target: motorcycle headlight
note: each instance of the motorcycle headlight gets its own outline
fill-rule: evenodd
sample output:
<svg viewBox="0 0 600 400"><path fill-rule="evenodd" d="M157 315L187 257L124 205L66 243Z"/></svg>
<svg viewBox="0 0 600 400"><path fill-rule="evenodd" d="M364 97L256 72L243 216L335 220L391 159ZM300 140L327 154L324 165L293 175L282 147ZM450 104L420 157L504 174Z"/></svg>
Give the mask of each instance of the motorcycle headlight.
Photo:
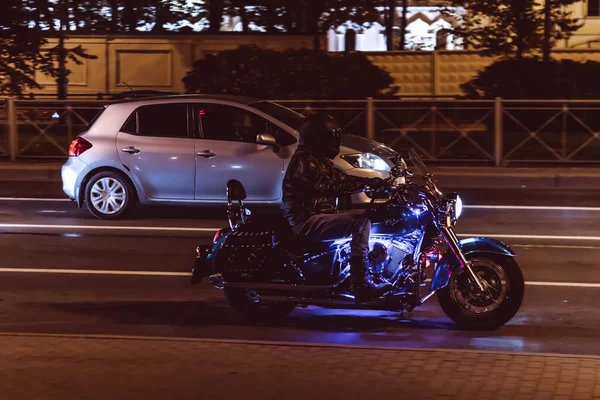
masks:
<svg viewBox="0 0 600 400"><path fill-rule="evenodd" d="M445 201L446 206L445 206L447 217L451 220L452 224L456 223L462 213L463 208L463 204L462 200L458 194L453 193L446 196Z"/></svg>
<svg viewBox="0 0 600 400"><path fill-rule="evenodd" d="M378 171L386 172L390 172L390 166L380 157L374 154L370 153L365 153L361 154L350 154L342 155L341 158L343 159L355 168L370 169Z"/></svg>

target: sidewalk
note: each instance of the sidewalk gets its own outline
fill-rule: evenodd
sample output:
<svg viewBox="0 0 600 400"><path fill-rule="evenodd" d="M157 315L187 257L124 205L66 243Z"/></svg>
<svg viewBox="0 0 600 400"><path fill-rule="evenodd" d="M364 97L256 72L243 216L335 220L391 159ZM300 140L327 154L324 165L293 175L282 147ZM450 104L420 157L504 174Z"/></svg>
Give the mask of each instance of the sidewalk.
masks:
<svg viewBox="0 0 600 400"><path fill-rule="evenodd" d="M459 167L431 167L431 171L435 174L442 187L456 188L509 189L529 188L534 189L591 189L600 190L600 168L567 168L561 167L549 168ZM0 181L61 182L60 174L62 163L22 163L0 162Z"/></svg>
<svg viewBox="0 0 600 400"><path fill-rule="evenodd" d="M268 399L286 400L303 399L456 399L585 399L600 398L600 357L519 354L472 351L363 348L335 346L166 338L131 338L1 334L0 339L0 397L7 400L62 399L245 399L249 400Z"/></svg>
<svg viewBox="0 0 600 400"><path fill-rule="evenodd" d="M37 182L41 181L45 182L52 181L61 182L61 168L63 163L29 163L7 162L0 162L0 181L26 181Z"/></svg>

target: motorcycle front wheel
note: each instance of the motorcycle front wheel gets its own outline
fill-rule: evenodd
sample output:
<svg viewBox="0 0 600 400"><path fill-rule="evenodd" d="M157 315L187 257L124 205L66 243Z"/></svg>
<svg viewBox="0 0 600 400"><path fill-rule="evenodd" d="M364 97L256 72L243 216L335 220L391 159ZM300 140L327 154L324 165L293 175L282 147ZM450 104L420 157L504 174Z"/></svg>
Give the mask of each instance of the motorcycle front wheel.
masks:
<svg viewBox="0 0 600 400"><path fill-rule="evenodd" d="M243 289L231 289L225 288L224 291L225 297L229 305L241 316L245 319L253 321L260 321L280 319L285 317L295 309L296 305L292 303L264 303L253 299L252 293Z"/></svg>
<svg viewBox="0 0 600 400"><path fill-rule="evenodd" d="M455 268L447 286L437 292L437 296L440 304L445 313L462 329L475 330L490 330L498 328L510 321L519 310L524 298L524 280L521 270L514 258L491 253L474 253L467 256L472 268L484 286L485 290L481 291L467 270L460 268Z"/></svg>

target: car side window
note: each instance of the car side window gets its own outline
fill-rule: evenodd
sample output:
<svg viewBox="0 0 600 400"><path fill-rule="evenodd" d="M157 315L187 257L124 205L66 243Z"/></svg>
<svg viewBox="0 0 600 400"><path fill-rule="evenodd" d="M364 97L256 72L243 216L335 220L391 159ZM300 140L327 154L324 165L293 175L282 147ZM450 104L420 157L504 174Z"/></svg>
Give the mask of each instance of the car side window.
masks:
<svg viewBox="0 0 600 400"><path fill-rule="evenodd" d="M187 104L174 103L176 104L160 104L144 106L140 107L134 111L122 128L123 132L129 133L141 136L159 137L188 138L188 117Z"/></svg>
<svg viewBox="0 0 600 400"><path fill-rule="evenodd" d="M290 144L290 139L284 141L281 145L288 145L293 143L294 138L282 131L269 121L249 111L233 106L218 104L201 104L196 109L198 121L200 121L202 135L205 139L252 143L256 143L256 135L268 133L274 135L279 142L278 136L283 138L284 134L290 136L292 141Z"/></svg>

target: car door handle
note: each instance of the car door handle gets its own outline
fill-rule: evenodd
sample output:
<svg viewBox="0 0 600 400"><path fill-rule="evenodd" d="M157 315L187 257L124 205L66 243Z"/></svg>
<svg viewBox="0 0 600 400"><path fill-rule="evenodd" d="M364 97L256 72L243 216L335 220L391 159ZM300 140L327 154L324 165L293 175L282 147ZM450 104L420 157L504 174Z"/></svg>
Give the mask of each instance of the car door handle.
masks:
<svg viewBox="0 0 600 400"><path fill-rule="evenodd" d="M197 155L200 156L207 158L212 158L216 156L217 155L213 152L209 150L205 150L203 151L197 152Z"/></svg>
<svg viewBox="0 0 600 400"><path fill-rule="evenodd" d="M121 151L127 153L132 154L137 154L141 152L141 150L133 146L129 146L129 147L121 149L123 150Z"/></svg>

